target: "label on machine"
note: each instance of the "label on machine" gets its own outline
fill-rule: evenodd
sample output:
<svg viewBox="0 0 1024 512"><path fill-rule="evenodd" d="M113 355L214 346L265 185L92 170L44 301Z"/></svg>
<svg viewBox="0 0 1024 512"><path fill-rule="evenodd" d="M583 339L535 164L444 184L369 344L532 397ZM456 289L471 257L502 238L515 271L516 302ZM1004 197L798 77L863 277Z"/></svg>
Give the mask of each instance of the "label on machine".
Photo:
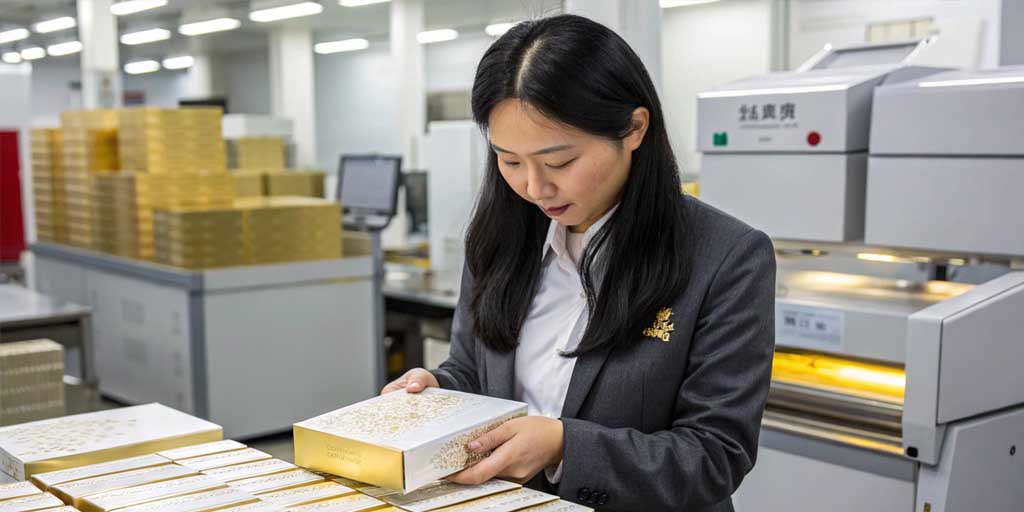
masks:
<svg viewBox="0 0 1024 512"><path fill-rule="evenodd" d="M843 344L845 313L837 310L791 304L776 304L776 340L777 344L811 349L838 350Z"/></svg>

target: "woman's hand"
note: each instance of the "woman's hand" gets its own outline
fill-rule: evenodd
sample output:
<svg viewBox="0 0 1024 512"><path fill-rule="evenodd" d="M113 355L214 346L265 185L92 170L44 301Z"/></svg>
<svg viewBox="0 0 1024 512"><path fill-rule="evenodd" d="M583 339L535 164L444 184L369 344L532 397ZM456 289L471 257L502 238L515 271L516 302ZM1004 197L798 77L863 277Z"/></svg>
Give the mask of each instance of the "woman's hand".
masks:
<svg viewBox="0 0 1024 512"><path fill-rule="evenodd" d="M436 377L427 370L420 368L416 368L407 372L401 377L385 386L381 392L381 395L404 389L410 393L418 393L429 387L440 387Z"/></svg>
<svg viewBox="0 0 1024 512"><path fill-rule="evenodd" d="M563 425L560 420L537 416L514 418L468 444L467 449L477 454L493 450L492 454L475 465L448 477L450 481L462 484L477 485L496 477L500 477L520 483L525 483L542 470L559 464L563 457Z"/></svg>

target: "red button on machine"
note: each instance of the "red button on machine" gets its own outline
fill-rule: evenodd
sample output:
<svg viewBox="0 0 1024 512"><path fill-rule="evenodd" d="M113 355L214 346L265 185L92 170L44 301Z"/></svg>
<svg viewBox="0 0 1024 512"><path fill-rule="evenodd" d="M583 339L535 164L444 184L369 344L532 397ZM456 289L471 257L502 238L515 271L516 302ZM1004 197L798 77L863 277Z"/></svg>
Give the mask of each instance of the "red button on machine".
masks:
<svg viewBox="0 0 1024 512"><path fill-rule="evenodd" d="M821 141L821 134L815 131L811 131L807 136L807 141L809 145L813 146L817 146Z"/></svg>

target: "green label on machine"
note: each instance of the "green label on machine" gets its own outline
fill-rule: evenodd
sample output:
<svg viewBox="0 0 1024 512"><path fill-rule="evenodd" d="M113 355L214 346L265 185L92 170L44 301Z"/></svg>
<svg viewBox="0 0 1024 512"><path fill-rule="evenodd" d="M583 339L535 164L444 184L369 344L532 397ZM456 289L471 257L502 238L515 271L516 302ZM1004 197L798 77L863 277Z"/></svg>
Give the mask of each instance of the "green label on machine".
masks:
<svg viewBox="0 0 1024 512"><path fill-rule="evenodd" d="M728 146L728 136L727 132L715 132L713 135L713 146Z"/></svg>

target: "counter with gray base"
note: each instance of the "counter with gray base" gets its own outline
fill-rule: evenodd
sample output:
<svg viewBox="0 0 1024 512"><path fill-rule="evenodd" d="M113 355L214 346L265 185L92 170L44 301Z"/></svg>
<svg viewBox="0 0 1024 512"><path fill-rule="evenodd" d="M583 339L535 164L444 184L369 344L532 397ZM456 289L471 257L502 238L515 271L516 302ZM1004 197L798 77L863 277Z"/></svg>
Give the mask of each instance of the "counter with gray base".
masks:
<svg viewBox="0 0 1024 512"><path fill-rule="evenodd" d="M92 307L96 370L103 395L127 403L160 402L223 425L226 437L241 439L289 430L293 422L374 396L381 386L383 365L371 259L364 257L191 271L56 244L36 243L31 248L35 262L35 289L46 294Z"/></svg>

